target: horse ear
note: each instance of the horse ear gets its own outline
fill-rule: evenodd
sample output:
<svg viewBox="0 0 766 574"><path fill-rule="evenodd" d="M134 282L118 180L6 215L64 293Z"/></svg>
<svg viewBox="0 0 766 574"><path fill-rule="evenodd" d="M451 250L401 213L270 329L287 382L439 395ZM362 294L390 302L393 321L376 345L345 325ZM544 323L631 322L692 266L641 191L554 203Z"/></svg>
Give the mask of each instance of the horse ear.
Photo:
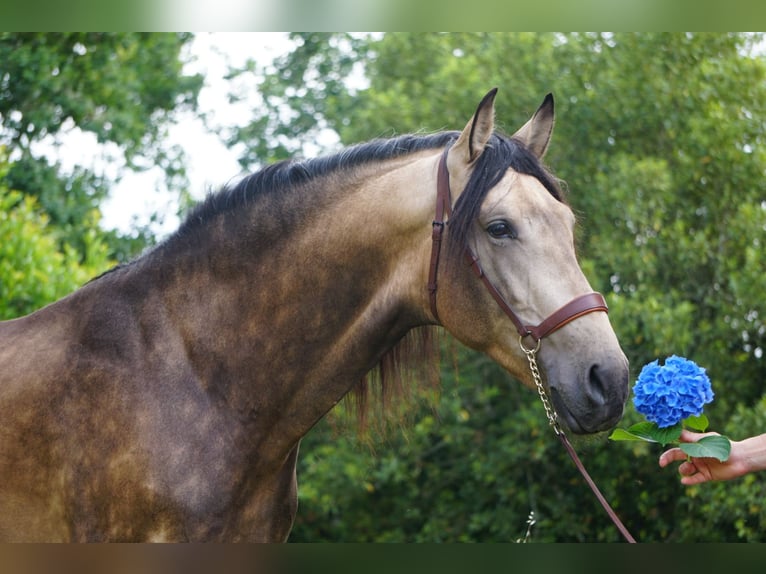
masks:
<svg viewBox="0 0 766 574"><path fill-rule="evenodd" d="M553 95L549 93L531 119L514 134L513 137L522 141L531 152L538 158L542 158L547 150L551 137L554 125L554 104Z"/></svg>
<svg viewBox="0 0 766 574"><path fill-rule="evenodd" d="M479 104L475 113L465 127L456 141L450 149L447 161L450 177L453 183L453 190L458 192L464 188L472 165L481 155L494 130L494 101L498 88L493 88L484 97Z"/></svg>

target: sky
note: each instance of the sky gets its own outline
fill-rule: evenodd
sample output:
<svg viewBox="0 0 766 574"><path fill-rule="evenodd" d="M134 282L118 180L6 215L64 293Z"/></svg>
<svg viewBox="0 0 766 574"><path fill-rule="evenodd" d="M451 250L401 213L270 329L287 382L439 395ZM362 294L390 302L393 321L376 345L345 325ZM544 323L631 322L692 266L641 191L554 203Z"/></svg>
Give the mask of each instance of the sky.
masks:
<svg viewBox="0 0 766 574"><path fill-rule="evenodd" d="M252 33L198 33L191 44L190 53L193 60L186 65L187 73L202 73L206 82L199 95L199 110L208 114L211 125L231 126L244 124L250 117L249 106L251 102L234 105L228 103L229 83L223 79L230 66L241 66L251 56L262 64L289 50L291 44L285 33L272 32ZM110 196L101 206L102 216L101 227L129 232L134 224L147 224L155 211L163 214L163 221L151 228L162 238L178 226L176 194L168 191L164 184L164 172L158 167L139 173L126 172L118 184L112 188ZM187 170L191 185L190 192L195 199L202 199L211 189L216 189L241 174L236 153L226 147L217 135L208 130L195 114L186 113L181 115L177 124L171 127L167 141L168 146L178 144L184 148L188 159ZM109 157L119 157L117 149L98 145L94 136L74 128L69 130L62 144L53 151L65 167L77 164L95 168L113 176L117 174L120 161L110 161Z"/></svg>

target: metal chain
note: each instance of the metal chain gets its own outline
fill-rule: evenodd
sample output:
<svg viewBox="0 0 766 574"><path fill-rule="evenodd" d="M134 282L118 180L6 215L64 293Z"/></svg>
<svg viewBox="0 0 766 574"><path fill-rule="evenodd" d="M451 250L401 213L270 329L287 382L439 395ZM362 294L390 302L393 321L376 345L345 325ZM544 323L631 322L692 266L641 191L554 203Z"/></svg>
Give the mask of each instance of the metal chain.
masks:
<svg viewBox="0 0 766 574"><path fill-rule="evenodd" d="M538 340L535 348L529 349L523 344L523 336L519 338L519 346L524 353L528 361L535 385L540 398L545 410L549 423L557 435L562 435L563 431L559 425L556 411L551 404L543 385L542 378L536 360L536 355L541 346L541 340Z"/></svg>
<svg viewBox="0 0 766 574"><path fill-rule="evenodd" d="M523 342L524 336L520 336L519 341L519 346L527 358L534 382L543 405L549 422L555 433L566 449L575 464L596 497L615 525L629 543L637 542L621 521L588 473L565 434L559 425L556 411L551 404L542 382L542 378L536 360L536 355L541 346L541 339L537 340L536 348L530 349L525 347Z"/></svg>

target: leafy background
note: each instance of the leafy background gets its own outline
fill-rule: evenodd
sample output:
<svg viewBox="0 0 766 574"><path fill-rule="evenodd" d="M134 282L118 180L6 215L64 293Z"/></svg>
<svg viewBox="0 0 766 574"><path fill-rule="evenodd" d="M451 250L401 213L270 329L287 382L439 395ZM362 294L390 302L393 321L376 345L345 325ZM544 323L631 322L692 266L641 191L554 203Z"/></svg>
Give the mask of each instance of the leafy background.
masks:
<svg viewBox="0 0 766 574"><path fill-rule="evenodd" d="M760 35L727 33L389 33L377 35L306 33L292 35L294 49L273 63L254 61L231 73L231 79L256 77L259 96L248 121L220 132L230 145L243 145L242 165L252 169L298 152L329 129L345 144L403 132L461 128L487 89L499 85L498 122L509 132L526 120L548 91L555 93L558 122L547 161L568 185L570 201L579 216L578 251L592 286L606 295L613 324L636 374L645 362L677 353L707 368L717 399L706 410L712 428L736 439L766 431L764 270L761 254L766 239L765 68ZM445 341L441 391L415 390L405 421L383 433L358 434L339 408L304 439L299 466L300 506L292 541L513 541L524 537L530 512L534 513L531 541L617 541L621 539L548 428L539 400L486 358ZM69 174L36 153L34 143L72 123L119 147L127 165L160 164L180 197L189 198L183 156L161 144L177 109L194 109L203 78L183 72L183 48L193 37L187 34L1 34L0 39L0 317L24 315L64 294L116 262L131 258L156 239L147 228L123 234L99 226L99 206L114 184L84 167ZM610 444L602 437L576 445L588 469L634 535L642 541L764 541L764 476L752 475L727 483L681 487L674 472L657 467L658 448L643 444ZM629 405L623 427L640 420Z"/></svg>

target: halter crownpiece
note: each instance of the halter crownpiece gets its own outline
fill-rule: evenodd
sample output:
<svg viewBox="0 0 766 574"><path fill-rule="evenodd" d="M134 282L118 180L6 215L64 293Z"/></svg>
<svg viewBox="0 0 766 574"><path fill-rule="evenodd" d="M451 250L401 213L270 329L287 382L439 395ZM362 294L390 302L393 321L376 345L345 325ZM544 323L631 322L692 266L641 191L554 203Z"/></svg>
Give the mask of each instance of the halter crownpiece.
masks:
<svg viewBox="0 0 766 574"><path fill-rule="evenodd" d="M608 312L608 307L604 298L600 293L592 292L577 297L557 310L536 326L527 325L520 319L484 272L477 257L467 244L464 250L467 262L506 315L510 318L521 338L529 336L537 342L574 320L591 312ZM430 260L428 285L430 308L435 319L439 320L437 305L437 278L443 232L452 211L448 168L446 163L449 147L443 153L439 161L437 179L437 193L435 215L433 223L431 256Z"/></svg>

